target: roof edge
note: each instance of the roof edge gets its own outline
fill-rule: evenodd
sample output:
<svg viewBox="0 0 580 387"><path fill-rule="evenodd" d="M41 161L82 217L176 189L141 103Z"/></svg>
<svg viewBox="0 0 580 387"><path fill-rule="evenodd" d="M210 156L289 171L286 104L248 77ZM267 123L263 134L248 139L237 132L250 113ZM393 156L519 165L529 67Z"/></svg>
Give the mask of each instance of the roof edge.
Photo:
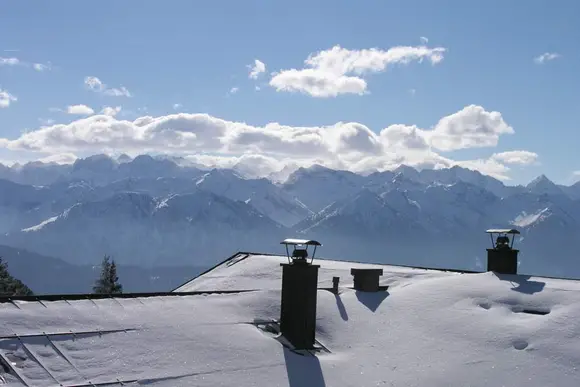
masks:
<svg viewBox="0 0 580 387"><path fill-rule="evenodd" d="M214 270L220 266L240 256L241 255L245 255L244 259L251 255L277 256L279 254L265 253L259 253L251 252L239 251L224 260L219 262L196 276L186 281L180 285L170 291L172 292L176 292L176 290L196 279Z"/></svg>
<svg viewBox="0 0 580 387"><path fill-rule="evenodd" d="M203 291L177 292L159 292L137 293L96 294L92 293L76 294L53 294L43 295L21 296L0 296L0 303L7 303L17 301L68 301L85 300L108 299L120 299L143 298L152 297L175 296L188 296L212 294L231 294L251 292L255 290L226 290L216 291L207 290Z"/></svg>

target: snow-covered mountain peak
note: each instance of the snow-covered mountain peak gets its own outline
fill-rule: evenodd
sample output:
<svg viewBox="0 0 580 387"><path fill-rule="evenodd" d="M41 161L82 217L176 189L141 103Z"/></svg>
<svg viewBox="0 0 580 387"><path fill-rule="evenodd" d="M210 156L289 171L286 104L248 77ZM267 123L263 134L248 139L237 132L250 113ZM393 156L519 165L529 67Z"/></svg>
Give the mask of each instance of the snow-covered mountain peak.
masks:
<svg viewBox="0 0 580 387"><path fill-rule="evenodd" d="M362 182L365 178L362 176L346 170L337 170L322 166L322 165L315 164L307 168L301 167L291 174L285 184L294 184L300 181L305 180L309 181L313 180L324 179L330 181L334 180L337 181L353 181Z"/></svg>
<svg viewBox="0 0 580 387"><path fill-rule="evenodd" d="M96 168L101 169L98 167L108 167L112 166L116 164L116 160L105 154L97 154L95 155L89 156L85 158L80 158L76 160L73 164L73 169L76 170L80 168L87 168L92 169Z"/></svg>
<svg viewBox="0 0 580 387"><path fill-rule="evenodd" d="M129 155L125 154L122 154L118 156L116 160L119 163L125 163L130 162L133 160Z"/></svg>
<svg viewBox="0 0 580 387"><path fill-rule="evenodd" d="M526 187L527 191L539 195L544 194L555 195L564 195L563 190L554 183L548 178L542 174L530 182Z"/></svg>
<svg viewBox="0 0 580 387"><path fill-rule="evenodd" d="M397 174L402 173L406 175L410 178L417 178L419 175L419 171L416 169L410 166L402 164L392 171Z"/></svg>
<svg viewBox="0 0 580 387"><path fill-rule="evenodd" d="M299 168L294 165L285 165L281 170L274 172L267 176L268 179L275 183L280 184L287 182L290 177L290 176Z"/></svg>
<svg viewBox="0 0 580 387"><path fill-rule="evenodd" d="M162 161L167 161L171 163L174 163L169 160L161 159L156 159L152 157L153 156L146 154L142 154L144 155L139 155L134 158L131 162L135 164L138 164L147 165L155 163L157 161L164 162Z"/></svg>
<svg viewBox="0 0 580 387"><path fill-rule="evenodd" d="M227 169L221 169L215 168L205 173L204 173L197 179L196 184L199 188L211 186L215 190L218 186L224 189L228 189L230 185L235 183L241 180L247 180L247 179L235 171Z"/></svg>
<svg viewBox="0 0 580 387"><path fill-rule="evenodd" d="M270 217L277 222L289 226L293 225L309 215L310 211L301 203L297 200L267 179L263 178L259 179L247 179L241 176L235 171L223 169L215 169L202 175L196 182L197 188L214 193L218 195L222 195L232 200L241 201L251 205L262 213Z"/></svg>
<svg viewBox="0 0 580 387"><path fill-rule="evenodd" d="M528 183L527 188L532 187L541 184L548 184L552 183L550 179L544 174L541 174Z"/></svg>

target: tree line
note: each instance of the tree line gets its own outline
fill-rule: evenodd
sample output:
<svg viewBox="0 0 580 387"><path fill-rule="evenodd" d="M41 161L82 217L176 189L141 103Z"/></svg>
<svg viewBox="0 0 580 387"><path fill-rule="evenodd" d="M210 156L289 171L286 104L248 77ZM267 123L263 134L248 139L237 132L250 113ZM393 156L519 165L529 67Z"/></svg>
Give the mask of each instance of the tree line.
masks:
<svg viewBox="0 0 580 387"><path fill-rule="evenodd" d="M93 287L93 294L118 294L123 292L123 287L119 280L117 273L117 266L114 260L110 256L105 255L101 263L100 274ZM31 289L21 281L12 276L9 272L7 263L5 263L0 256L0 296L30 296L34 295Z"/></svg>

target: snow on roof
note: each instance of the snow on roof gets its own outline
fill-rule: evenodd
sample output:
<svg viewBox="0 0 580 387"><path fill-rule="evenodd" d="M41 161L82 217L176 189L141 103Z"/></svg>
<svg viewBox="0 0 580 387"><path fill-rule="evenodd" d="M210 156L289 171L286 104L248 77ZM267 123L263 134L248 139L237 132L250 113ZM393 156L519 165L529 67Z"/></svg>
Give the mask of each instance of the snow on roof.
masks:
<svg viewBox="0 0 580 387"><path fill-rule="evenodd" d="M282 263L288 263L288 258L284 256L265 255L246 253L240 253L218 265L214 268L175 289L176 292L209 291L254 290L279 290L281 286L282 271L280 265ZM314 263L320 266L318 278L319 288L332 288L332 279L335 275L340 277L340 286L352 286L352 278L350 271L352 267L363 268L381 268L386 270L385 275L381 277L380 284L386 286L402 278L418 276L433 278L448 276L450 273L438 270L429 270L417 269L408 267L338 261L315 259Z"/></svg>
<svg viewBox="0 0 580 387"><path fill-rule="evenodd" d="M287 349L270 334L256 327L256 320L278 320L280 311L280 265L287 258L241 254L178 289L197 290L228 290L260 289L241 293L56 301L16 301L0 303L0 357L11 371L1 376L15 386L43 386L142 385L175 387L184 386L288 386L292 387L357 386L580 386L580 282L489 273L467 274L318 260L322 288L331 282L332 276L340 276L342 286L337 296L326 290L318 290L317 339L330 351L304 357ZM381 267L384 273L381 282L390 286L386 292L364 293L349 289L351 267Z"/></svg>

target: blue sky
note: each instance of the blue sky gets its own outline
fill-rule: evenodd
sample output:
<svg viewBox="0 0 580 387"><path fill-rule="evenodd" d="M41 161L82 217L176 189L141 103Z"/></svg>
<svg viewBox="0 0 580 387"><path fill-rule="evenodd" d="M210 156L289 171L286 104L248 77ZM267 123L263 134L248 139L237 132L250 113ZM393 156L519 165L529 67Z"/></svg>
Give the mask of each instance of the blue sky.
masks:
<svg viewBox="0 0 580 387"><path fill-rule="evenodd" d="M0 160L15 161L38 159L53 155L80 156L107 151L136 153L143 151L172 152L190 156L201 153L218 161L248 153L276 161L274 169L292 161L312 159L355 170L390 167L398 161L423 165L459 162L497 176L510 177L510 183L525 183L542 173L559 183L571 183L580 169L580 127L578 123L580 51L578 47L580 3L576 1L389 1L295 1L290 3L278 1L145 1L53 2L3 1L0 11L0 88L5 94L0 123ZM342 56L343 61L360 58L355 71L339 73L315 67L318 86L328 95L313 95L304 60L338 46L349 51ZM145 142L133 120L147 115L157 120L147 126ZM90 106L95 115L67 114L68 106ZM257 59L265 65L265 71L252 80L249 67ZM426 138L429 150L405 146L417 136ZM380 51L379 63L362 60L372 47ZM115 117L99 117L99 113L106 107L122 107ZM394 47L406 47L406 53L394 60L389 52ZM342 122L358 124L331 129L319 129ZM379 136L382 129L400 123L408 129L395 128ZM86 77L97 77L101 84L88 87ZM445 125L437 125L441 118L460 112ZM413 57L419 46L432 51ZM50 128L57 124L70 124L40 132L41 125ZM209 114L209 121L200 120L199 113ZM342 58L326 56L334 63ZM544 61L534 60L547 52ZM367 128L377 135L368 138ZM34 64L46 65L41 72ZM436 128L437 136L427 133Z"/></svg>

